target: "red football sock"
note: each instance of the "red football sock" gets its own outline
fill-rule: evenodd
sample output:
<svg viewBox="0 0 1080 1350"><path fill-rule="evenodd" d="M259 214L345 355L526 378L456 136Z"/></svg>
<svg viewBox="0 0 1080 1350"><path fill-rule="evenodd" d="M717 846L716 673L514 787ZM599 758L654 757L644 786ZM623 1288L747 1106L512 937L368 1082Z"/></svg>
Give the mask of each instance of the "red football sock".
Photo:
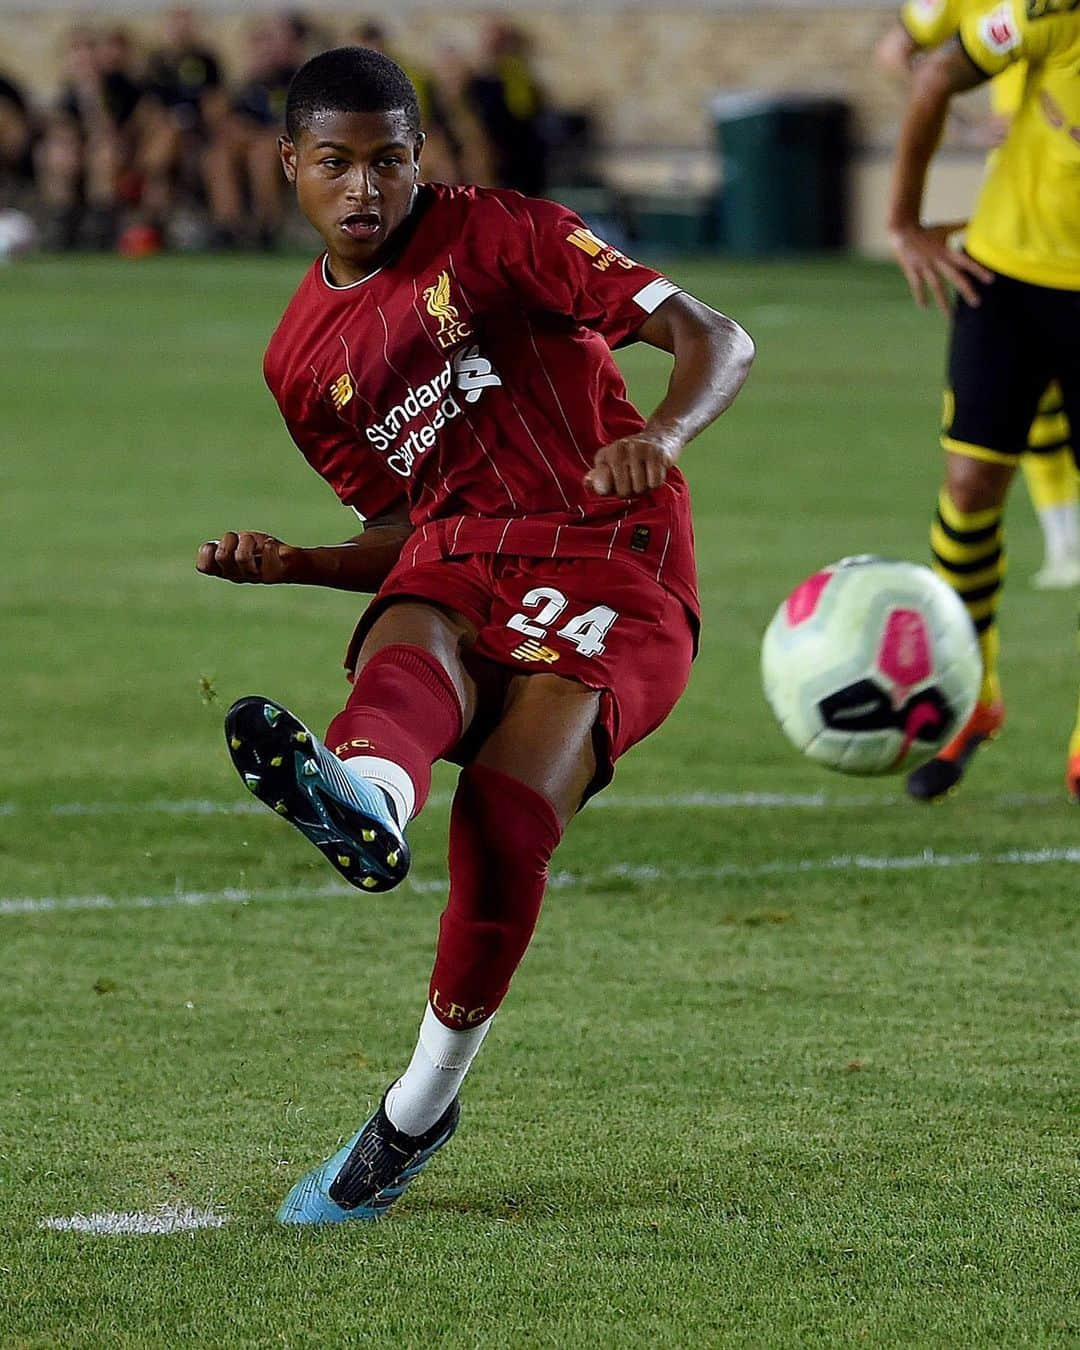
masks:
<svg viewBox="0 0 1080 1350"><path fill-rule="evenodd" d="M326 744L342 761L364 757L399 767L411 782L414 799L407 812L413 816L421 809L430 788L431 765L458 741L462 733L462 712L456 688L442 664L424 648L400 642L383 648L368 660L356 677L345 709L332 720L326 734ZM378 772L370 774L378 782Z"/></svg>
<svg viewBox="0 0 1080 1350"><path fill-rule="evenodd" d="M474 1026L489 1017L501 1003L534 931L548 875L548 863L561 837L562 824L548 799L502 771L474 764L462 771L451 814L449 859L450 869L450 900L441 918L437 954L428 995L435 1014L447 1027Z"/></svg>

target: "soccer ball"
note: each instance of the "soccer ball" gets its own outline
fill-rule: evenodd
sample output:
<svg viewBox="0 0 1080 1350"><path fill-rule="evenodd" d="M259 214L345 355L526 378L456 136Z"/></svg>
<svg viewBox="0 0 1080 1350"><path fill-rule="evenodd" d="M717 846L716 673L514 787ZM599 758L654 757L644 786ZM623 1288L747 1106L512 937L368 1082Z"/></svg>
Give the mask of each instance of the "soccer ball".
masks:
<svg viewBox="0 0 1080 1350"><path fill-rule="evenodd" d="M975 706L983 667L973 624L956 592L925 566L864 555L843 559L809 576L780 604L764 636L761 665L764 693L787 738L808 757L832 769L856 775L877 775L911 770L938 752L962 727Z"/></svg>
<svg viewBox="0 0 1080 1350"><path fill-rule="evenodd" d="M22 254L32 251L38 241L37 228L32 218L24 212L11 209L0 210L0 263L6 262Z"/></svg>

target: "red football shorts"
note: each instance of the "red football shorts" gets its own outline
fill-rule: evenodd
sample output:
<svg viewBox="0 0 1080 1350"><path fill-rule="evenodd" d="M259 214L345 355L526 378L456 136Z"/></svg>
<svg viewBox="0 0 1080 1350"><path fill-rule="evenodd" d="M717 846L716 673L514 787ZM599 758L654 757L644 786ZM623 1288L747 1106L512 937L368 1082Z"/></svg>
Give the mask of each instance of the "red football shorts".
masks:
<svg viewBox="0 0 1080 1350"><path fill-rule="evenodd" d="M696 623L680 600L632 564L595 558L534 558L480 554L410 565L399 560L359 622L348 649L345 666L351 675L362 641L380 613L397 600L426 600L463 615L479 630L465 662L480 691L480 711L460 744L446 758L467 764L499 720L509 682L515 676L549 672L603 691L596 735L597 774L588 792L596 792L610 781L616 759L662 724L687 685L696 643Z"/></svg>

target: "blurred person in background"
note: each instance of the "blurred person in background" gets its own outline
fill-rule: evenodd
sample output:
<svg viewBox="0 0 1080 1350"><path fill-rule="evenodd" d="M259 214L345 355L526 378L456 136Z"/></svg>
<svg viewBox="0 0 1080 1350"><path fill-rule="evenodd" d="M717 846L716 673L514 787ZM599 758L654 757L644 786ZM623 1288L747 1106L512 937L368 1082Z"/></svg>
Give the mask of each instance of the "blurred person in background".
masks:
<svg viewBox="0 0 1080 1350"><path fill-rule="evenodd" d="M435 82L444 116L456 142L458 166L462 181L484 186L497 184L493 148L471 94L471 82L475 72L464 54L455 46L447 45L441 48L433 77Z"/></svg>
<svg viewBox="0 0 1080 1350"><path fill-rule="evenodd" d="M543 91L533 71L530 39L521 29L500 20L492 22L487 33L483 64L469 82L469 98L492 146L497 180L503 186L516 189L527 195L544 195L547 183L547 145L542 133Z"/></svg>
<svg viewBox="0 0 1080 1350"><path fill-rule="evenodd" d="M1027 450L1020 462L1028 490L1043 532L1044 561L1031 583L1038 588L1069 588L1080 584L1080 493L1060 387L1054 381L1044 393L1028 435ZM904 0L899 15L874 48L877 68L907 88L910 84L913 70L920 57L957 35L966 12L981 12L981 0ZM967 142L992 151L1003 142L1021 102L1026 64L1018 61L990 81L991 116L983 119L959 118L955 109L950 112L952 120L961 123Z"/></svg>
<svg viewBox="0 0 1080 1350"><path fill-rule="evenodd" d="M123 29L113 29L100 36L80 27L70 33L63 69L63 82L58 102L49 115L36 155L37 180L48 219L48 241L64 249L83 243L108 249L114 243L120 207L125 195L132 193L136 110L143 92L134 72L131 44Z"/></svg>
<svg viewBox="0 0 1080 1350"><path fill-rule="evenodd" d="M147 69L145 96L139 110L139 138L137 162L142 182L142 222L128 230L121 242L122 251L148 251L161 246L164 229L175 204L178 183L198 195L203 189L203 153L210 136L221 127L229 110L218 57L200 37L192 10L181 5L166 13L163 45L151 54ZM130 240L131 248L123 249L124 239Z"/></svg>
<svg viewBox="0 0 1080 1350"><path fill-rule="evenodd" d="M385 26L375 22L366 22L357 29L354 36L357 44L390 57L404 70L415 87L427 136L424 159L424 177L429 180L454 183L462 181L461 145L444 107L440 89L432 72L406 59L390 44Z"/></svg>
<svg viewBox="0 0 1080 1350"><path fill-rule="evenodd" d="M249 58L245 79L235 93L229 111L222 117L204 157L205 182L214 228L213 243L219 247L233 247L242 242L254 242L267 249L275 245L281 225L285 198L285 184L280 165L277 141L283 130L286 96L292 77L303 62L307 28L300 16L260 18L251 28Z"/></svg>
<svg viewBox="0 0 1080 1350"><path fill-rule="evenodd" d="M21 197L32 181L33 171L31 152L32 122L28 103L21 89L11 80L0 73L0 207L8 206Z"/></svg>

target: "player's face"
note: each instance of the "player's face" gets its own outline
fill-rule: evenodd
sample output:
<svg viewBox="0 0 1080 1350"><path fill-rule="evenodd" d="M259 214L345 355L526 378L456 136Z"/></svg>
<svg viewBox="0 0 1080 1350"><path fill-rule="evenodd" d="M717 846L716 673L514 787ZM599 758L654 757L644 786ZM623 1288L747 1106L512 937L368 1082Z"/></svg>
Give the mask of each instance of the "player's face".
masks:
<svg viewBox="0 0 1080 1350"><path fill-rule="evenodd" d="M357 113L328 110L314 115L295 143L284 138L281 142L281 157L287 179L296 185L300 209L325 241L335 282L342 285L361 278L379 265L389 240L411 211L424 137L411 132L402 111Z"/></svg>

